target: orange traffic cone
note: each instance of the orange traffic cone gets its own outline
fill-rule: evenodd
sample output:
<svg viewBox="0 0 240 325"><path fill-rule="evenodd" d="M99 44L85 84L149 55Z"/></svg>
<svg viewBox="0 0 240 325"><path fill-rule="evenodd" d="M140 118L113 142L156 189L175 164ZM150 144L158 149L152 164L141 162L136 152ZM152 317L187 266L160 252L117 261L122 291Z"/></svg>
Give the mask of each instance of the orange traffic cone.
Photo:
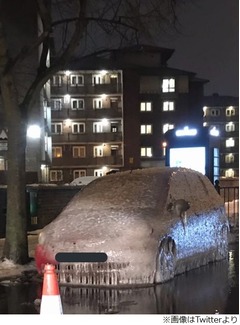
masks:
<svg viewBox="0 0 240 325"><path fill-rule="evenodd" d="M44 273L43 286L41 303L40 308L40 314L63 314L62 306L57 276L55 270L55 266L50 264L46 264L44 268Z"/></svg>

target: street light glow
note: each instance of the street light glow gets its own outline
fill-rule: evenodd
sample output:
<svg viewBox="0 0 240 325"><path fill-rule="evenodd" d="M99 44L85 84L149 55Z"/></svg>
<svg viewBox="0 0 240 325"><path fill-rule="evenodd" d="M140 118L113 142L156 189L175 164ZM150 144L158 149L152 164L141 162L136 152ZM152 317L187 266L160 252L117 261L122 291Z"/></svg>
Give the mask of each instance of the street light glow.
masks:
<svg viewBox="0 0 240 325"><path fill-rule="evenodd" d="M35 139L39 139L41 134L41 130L39 126L37 125L30 125L27 130L27 136L30 138Z"/></svg>

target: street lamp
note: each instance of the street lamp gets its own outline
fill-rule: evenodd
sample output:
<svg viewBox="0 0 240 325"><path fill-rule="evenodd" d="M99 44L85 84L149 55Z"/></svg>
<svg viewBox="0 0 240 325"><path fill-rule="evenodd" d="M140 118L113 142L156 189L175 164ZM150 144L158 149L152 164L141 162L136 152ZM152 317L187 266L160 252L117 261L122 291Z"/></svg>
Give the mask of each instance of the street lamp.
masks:
<svg viewBox="0 0 240 325"><path fill-rule="evenodd" d="M30 125L27 130L27 137L34 139L39 139L41 135L41 130L39 126L35 124L34 125Z"/></svg>

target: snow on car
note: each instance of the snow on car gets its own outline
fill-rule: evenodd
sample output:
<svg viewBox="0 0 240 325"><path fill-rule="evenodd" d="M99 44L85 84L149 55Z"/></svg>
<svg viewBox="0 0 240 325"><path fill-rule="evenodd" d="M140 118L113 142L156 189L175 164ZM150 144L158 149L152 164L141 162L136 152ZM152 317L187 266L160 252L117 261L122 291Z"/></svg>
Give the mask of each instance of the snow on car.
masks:
<svg viewBox="0 0 240 325"><path fill-rule="evenodd" d="M35 257L37 267L40 273L46 263L57 264L56 254L63 252L105 252L109 258L103 263L58 263L58 273L60 283L75 285L120 286L146 285L164 282L183 272L196 268L211 262L227 258L228 246L228 232L229 226L223 201L208 178L199 172L184 168L156 167L122 172L101 177L90 183L73 198L56 219L46 226L39 235L39 243L36 248Z"/></svg>

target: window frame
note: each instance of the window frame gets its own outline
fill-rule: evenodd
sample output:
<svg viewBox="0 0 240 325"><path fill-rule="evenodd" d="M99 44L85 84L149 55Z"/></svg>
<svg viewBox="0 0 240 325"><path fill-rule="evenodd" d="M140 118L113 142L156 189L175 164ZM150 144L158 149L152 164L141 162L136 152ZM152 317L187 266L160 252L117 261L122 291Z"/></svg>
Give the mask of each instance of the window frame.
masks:
<svg viewBox="0 0 240 325"><path fill-rule="evenodd" d="M62 75L56 74L57 75L53 75L52 78L52 86L57 87L63 86L62 85Z"/></svg>
<svg viewBox="0 0 240 325"><path fill-rule="evenodd" d="M102 98L93 98L93 103L92 101L93 109L102 109L103 107L103 102Z"/></svg>
<svg viewBox="0 0 240 325"><path fill-rule="evenodd" d="M162 108L164 112L169 111L175 111L175 102L173 101L163 101L163 103ZM171 104L173 105L170 105Z"/></svg>
<svg viewBox="0 0 240 325"><path fill-rule="evenodd" d="M175 78L169 77L171 78L163 78L162 81L162 93L172 93L176 91L176 82ZM165 84L167 85L164 85Z"/></svg>
<svg viewBox="0 0 240 325"><path fill-rule="evenodd" d="M77 170L73 170L73 180L81 177L86 177L86 170L84 169L75 169ZM82 173L82 171L84 175L80 175L76 177L76 173L80 173L78 174Z"/></svg>
<svg viewBox="0 0 240 325"><path fill-rule="evenodd" d="M71 98L71 109L74 110L84 110L85 108L85 100L82 98ZM74 106L73 108L73 103L75 102L77 103L76 107L77 105L76 109ZM82 104L82 108L81 105L79 105L80 101Z"/></svg>
<svg viewBox="0 0 240 325"><path fill-rule="evenodd" d="M96 157L103 157L103 149L102 145L97 145L99 146L93 146L93 155L94 159Z"/></svg>
<svg viewBox="0 0 240 325"><path fill-rule="evenodd" d="M103 133L103 126L102 122L93 122L93 133Z"/></svg>
<svg viewBox="0 0 240 325"><path fill-rule="evenodd" d="M174 124L166 123L165 122L162 126L162 133L164 134L169 130L175 129L174 128ZM164 129L167 125L168 127L166 131L164 131Z"/></svg>
<svg viewBox="0 0 240 325"><path fill-rule="evenodd" d="M234 163L234 159L235 161L234 156L234 155L230 153L231 154L226 154L225 157L225 163L230 164L230 163Z"/></svg>
<svg viewBox="0 0 240 325"><path fill-rule="evenodd" d="M228 107L227 109L226 107L225 115L228 116L235 116L236 112L234 107Z"/></svg>
<svg viewBox="0 0 240 325"><path fill-rule="evenodd" d="M52 122L51 125L51 134L62 134L63 132L63 126L61 122ZM60 125L60 130L61 128L60 132L55 132ZM54 133L53 131L53 125L55 129Z"/></svg>
<svg viewBox="0 0 240 325"><path fill-rule="evenodd" d="M104 174L103 169L95 169L94 172L94 176L97 177L102 177Z"/></svg>
<svg viewBox="0 0 240 325"><path fill-rule="evenodd" d="M84 86L84 75L82 74L71 74L70 77L70 86L73 87ZM76 78L76 83L73 82L73 78ZM82 80L82 82L79 82L79 78L83 79Z"/></svg>
<svg viewBox="0 0 240 325"><path fill-rule="evenodd" d="M211 108L210 111L210 115L213 116L220 116L220 112L221 114L220 109L216 108Z"/></svg>
<svg viewBox="0 0 240 325"><path fill-rule="evenodd" d="M226 124L225 127L225 131L227 132L231 132L235 131L235 124L232 122L230 122Z"/></svg>
<svg viewBox="0 0 240 325"><path fill-rule="evenodd" d="M140 156L143 158L151 158L153 156L152 147L141 147L140 150ZM143 153L144 150L144 155ZM151 152L148 152L149 151Z"/></svg>
<svg viewBox="0 0 240 325"><path fill-rule="evenodd" d="M149 101L144 102L146 101L141 101L140 104L140 112L152 112L152 103L153 102ZM148 109L148 106L150 106L150 109Z"/></svg>
<svg viewBox="0 0 240 325"><path fill-rule="evenodd" d="M71 128L72 134L81 134L85 133L85 123L83 122L72 122ZM74 127L77 126L78 131L76 132L74 131ZM81 126L83 127L83 131L82 132L80 131Z"/></svg>
<svg viewBox="0 0 240 325"><path fill-rule="evenodd" d="M85 158L86 156L86 146L73 146L72 149L72 157L75 158ZM74 150L77 150L78 151L78 155L76 157L74 154ZM84 153L83 154L83 155L80 154L81 152L82 149Z"/></svg>
<svg viewBox="0 0 240 325"><path fill-rule="evenodd" d="M94 86L100 84L104 83L103 82L103 76L100 74L93 74L92 77L92 85Z"/></svg>
<svg viewBox="0 0 240 325"><path fill-rule="evenodd" d="M61 170L51 170L50 169L49 178L51 182L56 182L63 181L63 171ZM58 172L60 175L60 179L58 179ZM55 173L56 177L54 177L54 180L52 176L53 176Z"/></svg>
<svg viewBox="0 0 240 325"><path fill-rule="evenodd" d="M143 135L151 135L152 133L152 124L141 124L140 127L140 134ZM150 132L148 132L148 128L150 127Z"/></svg>
<svg viewBox="0 0 240 325"><path fill-rule="evenodd" d="M227 149L228 148L235 147L235 139L233 138L228 138L230 139L226 139L225 145Z"/></svg>
<svg viewBox="0 0 240 325"><path fill-rule="evenodd" d="M63 100L60 96L59 98L52 98L52 102L53 104L51 108L52 110L57 111L61 111L63 107ZM56 104L59 103L59 106Z"/></svg>
<svg viewBox="0 0 240 325"><path fill-rule="evenodd" d="M61 146L52 146L52 158L54 158L58 159L63 157L63 151ZM57 151L59 150L60 156L57 155Z"/></svg>

